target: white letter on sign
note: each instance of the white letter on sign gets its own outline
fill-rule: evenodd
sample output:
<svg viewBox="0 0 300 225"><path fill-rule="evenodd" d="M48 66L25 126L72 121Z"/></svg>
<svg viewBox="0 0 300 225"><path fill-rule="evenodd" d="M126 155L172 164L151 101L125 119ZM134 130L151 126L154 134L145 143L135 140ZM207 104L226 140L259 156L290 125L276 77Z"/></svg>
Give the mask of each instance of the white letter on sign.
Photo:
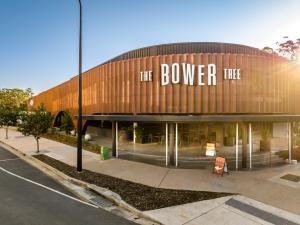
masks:
<svg viewBox="0 0 300 225"><path fill-rule="evenodd" d="M169 68L168 64L161 64L161 85L165 85L169 84Z"/></svg>
<svg viewBox="0 0 300 225"><path fill-rule="evenodd" d="M204 65L198 65L198 85L203 86L204 84L202 79L204 75L204 73L203 68L204 70Z"/></svg>
<svg viewBox="0 0 300 225"><path fill-rule="evenodd" d="M143 79L143 72L140 72L140 80L142 83Z"/></svg>
<svg viewBox="0 0 300 225"><path fill-rule="evenodd" d="M174 63L173 65L172 63L172 83L174 84L178 84L180 81L180 75L179 70L180 68L178 63Z"/></svg>
<svg viewBox="0 0 300 225"><path fill-rule="evenodd" d="M208 85L216 85L216 65L214 64L208 64Z"/></svg>
<svg viewBox="0 0 300 225"><path fill-rule="evenodd" d="M194 75L195 65L187 64L187 66L184 64L186 63L182 63L183 70L184 84L187 85L193 85L194 79Z"/></svg>

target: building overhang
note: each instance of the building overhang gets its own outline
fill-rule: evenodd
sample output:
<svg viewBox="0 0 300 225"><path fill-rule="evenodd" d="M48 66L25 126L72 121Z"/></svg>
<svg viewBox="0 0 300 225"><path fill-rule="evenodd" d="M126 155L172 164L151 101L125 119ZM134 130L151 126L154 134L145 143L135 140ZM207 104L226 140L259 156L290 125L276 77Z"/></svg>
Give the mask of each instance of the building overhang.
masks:
<svg viewBox="0 0 300 225"><path fill-rule="evenodd" d="M217 114L209 115L211 114L199 115L173 115L175 114L169 115L127 115L121 114L123 115L115 115L113 114L109 115L83 115L83 120L104 120L113 121L136 122L194 122L287 122L300 121L300 115L291 114L225 114L219 115L221 114ZM75 118L79 117L76 114Z"/></svg>

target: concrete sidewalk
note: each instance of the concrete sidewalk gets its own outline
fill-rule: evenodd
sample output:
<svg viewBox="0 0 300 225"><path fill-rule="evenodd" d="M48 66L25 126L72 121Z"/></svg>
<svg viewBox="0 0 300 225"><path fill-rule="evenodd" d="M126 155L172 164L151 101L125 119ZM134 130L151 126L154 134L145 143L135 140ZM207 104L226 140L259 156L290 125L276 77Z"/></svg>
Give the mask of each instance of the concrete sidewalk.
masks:
<svg viewBox="0 0 300 225"><path fill-rule="evenodd" d="M228 175L221 177L212 174L210 170L190 169L174 169L166 168L135 162L118 159L113 159L105 161L101 161L98 154L92 153L87 151L83 151L83 167L89 170L140 183L156 187L175 189L184 189L204 191L212 191L238 193L250 198L278 208L286 210L300 215L300 186L294 182L281 180L280 176L288 173L300 175L300 165L289 165L252 171L233 171ZM42 153L73 166L75 166L76 160L76 148L50 140L42 139L40 141L41 154ZM31 137L25 137L13 129L9 130L9 139L5 140L5 130L0 128L0 141L1 141L29 155L35 154L36 148L35 140Z"/></svg>
<svg viewBox="0 0 300 225"><path fill-rule="evenodd" d="M155 210L144 212L148 215L155 218L164 224L177 225L197 225L201 224L210 225L223 224L230 225L228 224L236 225L234 224L253 225L262 224L267 225L271 224L282 225L284 224L289 225L299 225L300 221L300 216L278 209L245 197L237 195L239 196L229 196L216 199L197 202Z"/></svg>

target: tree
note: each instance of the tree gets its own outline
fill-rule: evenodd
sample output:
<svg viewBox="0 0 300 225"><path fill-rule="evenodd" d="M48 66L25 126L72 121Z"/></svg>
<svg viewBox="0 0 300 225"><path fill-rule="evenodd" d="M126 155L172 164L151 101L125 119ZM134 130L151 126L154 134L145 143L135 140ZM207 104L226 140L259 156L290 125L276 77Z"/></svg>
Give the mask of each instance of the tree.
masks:
<svg viewBox="0 0 300 225"><path fill-rule="evenodd" d="M74 125L71 117L68 112L64 112L61 117L61 124L60 129L66 132L66 134L70 134L71 130L75 129L74 128Z"/></svg>
<svg viewBox="0 0 300 225"><path fill-rule="evenodd" d="M275 53L273 49L273 48L267 46L262 49L262 50L268 53L273 54Z"/></svg>
<svg viewBox="0 0 300 225"><path fill-rule="evenodd" d="M19 111L17 107L10 106L4 105L0 105L0 127L5 127L6 131L6 135L5 138L8 139L8 128L11 126L15 125L17 120L18 113Z"/></svg>
<svg viewBox="0 0 300 225"><path fill-rule="evenodd" d="M37 153L39 153L39 140L41 137L41 135L47 133L48 130L51 126L53 118L51 114L52 113L47 112L42 104L36 109L31 110L33 111L25 111L21 112L19 116L18 129L23 135L27 136L31 135L35 138L37 145Z"/></svg>
<svg viewBox="0 0 300 225"><path fill-rule="evenodd" d="M280 47L277 50L281 55L290 59L291 60L297 60L300 56L300 38L299 38L294 41L290 39L286 36L285 39L287 39L289 39L285 41L281 43L277 42L278 47Z"/></svg>
<svg viewBox="0 0 300 225"><path fill-rule="evenodd" d="M0 90L0 105L5 106L15 107L20 108L24 110L27 108L27 102L32 96L32 90L29 88L24 90L15 88L14 89L10 89L5 88L1 89Z"/></svg>
<svg viewBox="0 0 300 225"><path fill-rule="evenodd" d="M20 110L25 110L27 107L27 102L29 98L31 98L32 94L32 90L29 88L25 90L19 89L10 89L2 88L4 89L0 89L0 127L5 127L6 129L6 139L8 139L8 130L9 126L13 126L16 125L17 117Z"/></svg>

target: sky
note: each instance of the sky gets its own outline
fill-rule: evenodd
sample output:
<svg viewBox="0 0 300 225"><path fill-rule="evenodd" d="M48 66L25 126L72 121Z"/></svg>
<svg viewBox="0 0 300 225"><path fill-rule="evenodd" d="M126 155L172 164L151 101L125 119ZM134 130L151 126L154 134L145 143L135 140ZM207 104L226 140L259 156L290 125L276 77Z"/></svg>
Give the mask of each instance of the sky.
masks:
<svg viewBox="0 0 300 225"><path fill-rule="evenodd" d="M159 44L179 42L205 41L234 43L247 45L258 48L262 48L266 46L275 47L277 41L282 41L284 36L288 36L293 39L300 38L300 0L294 0L164 0L82 0L83 4L83 71L87 70L127 51L142 47ZM79 23L79 9L77 0L0 0L0 88L32 88L35 94L48 89L75 76L78 72L78 45Z"/></svg>

